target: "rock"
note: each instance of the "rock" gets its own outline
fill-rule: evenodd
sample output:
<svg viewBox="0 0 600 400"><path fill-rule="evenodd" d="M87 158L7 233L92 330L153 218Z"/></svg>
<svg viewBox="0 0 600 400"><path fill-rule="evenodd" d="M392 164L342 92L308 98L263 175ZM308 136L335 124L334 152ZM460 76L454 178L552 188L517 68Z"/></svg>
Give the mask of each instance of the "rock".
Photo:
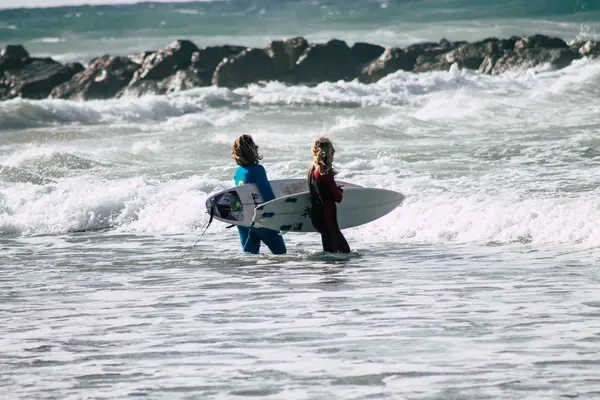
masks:
<svg viewBox="0 0 600 400"><path fill-rule="evenodd" d="M16 70L9 70L4 72L3 84L9 91L4 95L9 98L15 97L19 97L34 99L40 99L48 97L53 88L69 80L76 74L84 70L84 67L79 63L68 64L64 65L49 58L29 58L21 68Z"/></svg>
<svg viewBox="0 0 600 400"><path fill-rule="evenodd" d="M29 54L22 45L7 45L0 53L0 76L7 70L18 69L24 66L28 58L29 60Z"/></svg>
<svg viewBox="0 0 600 400"><path fill-rule="evenodd" d="M200 49L192 54L190 69L195 72L198 78L198 86L208 86L210 85L215 71L219 63L226 58L231 58L242 52L247 47L239 46L223 45L225 46L211 46ZM192 80L191 76L187 73L185 74Z"/></svg>
<svg viewBox="0 0 600 400"><path fill-rule="evenodd" d="M324 44L314 44L309 46L298 60L296 64L295 75L297 82L302 83L318 83L327 81L332 82L343 80L349 81L357 77L359 70L359 65L351 50L344 41L334 39Z"/></svg>
<svg viewBox="0 0 600 400"><path fill-rule="evenodd" d="M479 73L488 75L492 74L492 72L496 64L496 63L500 58L500 56L496 54L488 54L484 59L480 65L478 69Z"/></svg>
<svg viewBox="0 0 600 400"><path fill-rule="evenodd" d="M227 58L220 62L215 71L211 82L216 86L232 88L238 87L265 80L275 80L276 76L271 59L263 49L249 48L232 58Z"/></svg>
<svg viewBox="0 0 600 400"><path fill-rule="evenodd" d="M512 70L523 70L535 67L544 64L548 64L555 69L560 69L570 65L572 61L582 58L581 54L572 48L545 48L536 47L516 50L508 52L496 61L490 73L494 75L500 74Z"/></svg>
<svg viewBox="0 0 600 400"><path fill-rule="evenodd" d="M481 41L470 43L464 43L457 48L447 53L440 57L448 67L455 63L461 68L465 68L473 70L480 70L482 64L486 58L488 63L493 59L497 59L503 55L506 50L514 48L514 41L509 40L505 41L495 38L488 38Z"/></svg>
<svg viewBox="0 0 600 400"><path fill-rule="evenodd" d="M0 53L0 58L7 57L11 57L19 59L28 58L29 58L29 54L22 45L7 45Z"/></svg>
<svg viewBox="0 0 600 400"><path fill-rule="evenodd" d="M449 70L451 63L449 63L441 56L456 49L467 42L462 41L456 42L451 42L443 38L439 43L433 42L418 43L407 47L405 51L408 57L415 60L412 70L414 72L423 72Z"/></svg>
<svg viewBox="0 0 600 400"><path fill-rule="evenodd" d="M413 69L416 58L412 55L408 55L404 49L400 48L388 48L380 57L363 68L359 77L359 81L363 83L373 83L390 74L399 70L410 71Z"/></svg>
<svg viewBox="0 0 600 400"><path fill-rule="evenodd" d="M160 90L169 93L177 92L187 90L194 88L203 86L207 86L207 81L199 76L193 69L188 69L179 71L175 74L170 77L165 79L162 83Z"/></svg>
<svg viewBox="0 0 600 400"><path fill-rule="evenodd" d="M559 38L536 34L538 35L520 37L515 43L514 48L516 50L536 48L569 48L568 44L563 40Z"/></svg>
<svg viewBox="0 0 600 400"><path fill-rule="evenodd" d="M501 39L491 38L483 40L488 43L488 51L480 65L478 71L483 74L491 74L495 65L497 61L507 53L513 51L516 42L518 38L514 36L508 39Z"/></svg>
<svg viewBox="0 0 600 400"><path fill-rule="evenodd" d="M362 42L355 42L351 48L351 52L360 66L364 65L373 61L380 57L384 52L385 48L381 46Z"/></svg>
<svg viewBox="0 0 600 400"><path fill-rule="evenodd" d="M188 40L176 40L165 48L157 52L143 55L143 60L140 68L135 71L129 84L117 93L115 97L120 97L126 95L162 94L166 93L168 82L171 76L182 70L188 69L192 63L192 57L195 52L199 50L195 44ZM141 54L136 59L142 58Z"/></svg>
<svg viewBox="0 0 600 400"><path fill-rule="evenodd" d="M281 77L292 73L295 68L296 63L305 50L309 47L308 43L303 37L296 37L282 40L272 41L267 45L265 50L272 60L274 72Z"/></svg>
<svg viewBox="0 0 600 400"><path fill-rule="evenodd" d="M107 99L112 98L129 83L135 72L140 66L127 57L119 57L106 55L101 57L93 59L87 69L73 76L71 80L60 85L54 88L50 95L51 97L67 99L87 100L94 99Z"/></svg>
<svg viewBox="0 0 600 400"><path fill-rule="evenodd" d="M144 58L142 65L133 81L144 80L161 80L171 75L180 70L187 69L191 64L192 54L199 50L190 40L176 40L169 45L164 49L158 52L151 54Z"/></svg>
<svg viewBox="0 0 600 400"><path fill-rule="evenodd" d="M169 77L162 80L144 80L135 82L135 84L130 84L119 90L115 96L117 98L125 97L130 96L139 97L145 95L161 95L166 93L166 89L163 83L164 81L168 81L171 78Z"/></svg>
<svg viewBox="0 0 600 400"><path fill-rule="evenodd" d="M143 63L147 58L156 54L156 51L145 51L143 52L142 52L130 55L128 57L131 61L137 64L142 65Z"/></svg>
<svg viewBox="0 0 600 400"><path fill-rule="evenodd" d="M0 77L5 71L12 70L17 70L23 67L26 63L28 59L17 58L10 56L4 56L0 58Z"/></svg>

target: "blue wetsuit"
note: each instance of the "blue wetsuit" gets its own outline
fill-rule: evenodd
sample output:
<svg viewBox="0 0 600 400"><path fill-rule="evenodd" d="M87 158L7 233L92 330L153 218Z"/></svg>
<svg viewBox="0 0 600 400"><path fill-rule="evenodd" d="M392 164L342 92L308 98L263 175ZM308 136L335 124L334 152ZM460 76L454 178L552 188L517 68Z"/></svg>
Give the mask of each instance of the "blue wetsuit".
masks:
<svg viewBox="0 0 600 400"><path fill-rule="evenodd" d="M273 254L286 254L286 247L283 238L278 231L265 228L251 228L238 226L238 230L241 243L243 247L243 251L258 255L261 241L267 245ZM257 185L260 194L264 201L269 201L275 198L273 191L267 177L266 172L263 166L259 164L252 164L239 166L234 175L235 184L238 186L253 183Z"/></svg>

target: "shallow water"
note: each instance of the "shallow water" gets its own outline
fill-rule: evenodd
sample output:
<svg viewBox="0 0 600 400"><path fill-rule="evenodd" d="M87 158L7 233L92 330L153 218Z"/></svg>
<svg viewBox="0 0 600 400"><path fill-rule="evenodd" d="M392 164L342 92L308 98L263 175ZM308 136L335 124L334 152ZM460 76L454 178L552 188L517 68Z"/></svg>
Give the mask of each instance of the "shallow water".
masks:
<svg viewBox="0 0 600 400"><path fill-rule="evenodd" d="M3 275L0 285L2 295L2 388L12 388L8 397L69 398L120 398L138 396L157 398L227 398L238 397L285 398L595 398L600 392L600 375L597 356L600 337L598 290L600 275L588 252L562 248L546 250L527 245L494 246L381 244L359 250L349 256L330 256L296 247L289 256L222 256L206 243L197 245L192 257L181 260L179 245L187 238L167 236L163 238L107 234L81 234L47 240L5 239L2 245L16 248L10 259L21 266ZM128 242L127 250L116 248L115 242Z"/></svg>

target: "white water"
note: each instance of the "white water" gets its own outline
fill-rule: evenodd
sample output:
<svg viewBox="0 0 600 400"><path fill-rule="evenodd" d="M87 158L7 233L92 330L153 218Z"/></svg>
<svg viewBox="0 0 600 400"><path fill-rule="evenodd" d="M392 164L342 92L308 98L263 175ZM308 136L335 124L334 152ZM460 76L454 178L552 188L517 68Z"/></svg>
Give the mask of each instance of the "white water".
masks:
<svg viewBox="0 0 600 400"><path fill-rule="evenodd" d="M520 398L594 397L599 392L597 302L600 250L600 105L600 62L583 61L561 71L524 71L493 78L463 71L421 74L397 73L374 85L330 83L308 88L273 84L234 90L207 88L166 96L86 102L13 100L0 104L0 250L4 256L0 272L0 347L0 391L11 387L8 397L117 398L146 394L152 398L230 398L234 397L293 398ZM209 222L203 204L209 194L230 186L235 166L230 157L231 142L241 133L251 133L261 147L270 179L303 177L310 163L310 143L319 134L334 139L340 179L366 186L392 188L408 196L403 206L376 222L344 231L354 253L349 257L322 256L318 235L285 234L288 256L241 256L236 232L215 221L192 251L180 258Z"/></svg>

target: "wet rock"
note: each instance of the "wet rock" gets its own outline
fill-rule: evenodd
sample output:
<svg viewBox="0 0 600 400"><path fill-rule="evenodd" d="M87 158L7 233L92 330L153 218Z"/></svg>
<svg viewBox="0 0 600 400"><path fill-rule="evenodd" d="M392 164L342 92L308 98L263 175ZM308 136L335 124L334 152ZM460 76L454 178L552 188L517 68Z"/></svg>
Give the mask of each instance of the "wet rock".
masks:
<svg viewBox="0 0 600 400"><path fill-rule="evenodd" d="M267 55L272 59L273 68L275 73L280 77L284 77L292 73L295 68L297 62L300 57L309 46L308 42L303 37L296 37L282 40L271 41L267 46L265 50ZM287 80L285 77L283 80Z"/></svg>
<svg viewBox="0 0 600 400"><path fill-rule="evenodd" d="M195 71L191 69L179 71L170 77L164 80L160 89L162 92L169 93L177 92L192 89L197 87L206 86L208 85L207 81L199 76Z"/></svg>
<svg viewBox="0 0 600 400"><path fill-rule="evenodd" d="M29 58L29 54L22 45L7 45L0 53L0 75L2 75L4 71L8 70L17 69L21 68Z"/></svg>
<svg viewBox="0 0 600 400"><path fill-rule="evenodd" d="M518 50L510 51L496 61L490 73L494 75L500 74L512 70L525 70L531 68L537 67L544 64L549 64L551 68L558 69L564 68L571 64L572 61L582 58L582 55L574 49L569 47L565 48L546 48L534 47Z"/></svg>
<svg viewBox="0 0 600 400"><path fill-rule="evenodd" d="M22 45L7 45L0 53L0 58L3 57L12 57L20 59L27 58L29 58L29 54Z"/></svg>
<svg viewBox="0 0 600 400"><path fill-rule="evenodd" d="M107 55L92 60L87 69L77 74L70 80L53 89L50 96L55 98L85 100L94 99L107 99L112 98L129 83L135 72L141 66L127 57L119 57Z"/></svg>
<svg viewBox="0 0 600 400"><path fill-rule="evenodd" d="M142 65L143 63L147 58L156 54L156 51L145 51L143 52L142 52L130 55L128 57L131 61L137 64Z"/></svg>
<svg viewBox="0 0 600 400"><path fill-rule="evenodd" d="M344 41L334 39L324 44L313 44L309 46L298 60L296 64L295 74L296 80L300 83L318 83L327 81L332 82L343 80L349 81L358 76L359 70L359 65L351 50Z"/></svg>
<svg viewBox="0 0 600 400"><path fill-rule="evenodd" d="M135 77L134 80L161 80L171 75L180 70L186 69L191 65L193 53L199 50L190 40L176 40L169 45L164 49L155 53L151 54L144 58L142 65Z"/></svg>
<svg viewBox="0 0 600 400"><path fill-rule="evenodd" d="M460 46L456 49L444 54L441 58L448 67L456 63L458 67L474 70L478 70L485 59L489 56L494 56L499 57L502 53L501 46L498 39L487 39L487 40L471 43L467 43Z"/></svg>
<svg viewBox="0 0 600 400"><path fill-rule="evenodd" d="M536 67L545 64L549 64L551 68L559 69L570 65L572 61L582 57L580 53L561 39L544 35L531 35L533 36L513 37L507 40L499 40L499 51L492 54L488 54L480 66L479 71L486 74L492 74L497 75L512 70L523 70Z"/></svg>
<svg viewBox="0 0 600 400"><path fill-rule="evenodd" d="M130 83L123 89L117 93L117 97L128 95L139 96L147 94L163 94L181 90L186 90L197 87L211 86L213 75L219 63L226 58L235 56L243 51L246 47L229 45L219 46L211 46L200 49L195 46L191 41L179 40L174 42L164 49L156 53L144 54L141 68L135 73ZM140 54L137 59L143 58Z"/></svg>
<svg viewBox="0 0 600 400"><path fill-rule="evenodd" d="M508 52L512 52L518 39L517 37L512 37L508 39L498 39L492 38L484 40L484 42L487 42L489 47L487 49L488 51L480 65L478 71L483 74L491 74L497 61L501 58Z"/></svg>
<svg viewBox="0 0 600 400"><path fill-rule="evenodd" d="M384 52L385 48L381 46L368 43L360 42L355 42L351 48L351 52L359 65L364 65L373 61L379 58Z"/></svg>
<svg viewBox="0 0 600 400"><path fill-rule="evenodd" d="M179 71L187 69L191 65L193 53L199 50L195 44L188 40L176 40L165 48L155 53L145 54L140 68L136 71L128 85L117 93L117 98L126 95L161 94L166 92L164 80L170 77ZM138 60L142 57L138 56Z"/></svg>
<svg viewBox="0 0 600 400"><path fill-rule="evenodd" d="M458 42L451 42L443 38L439 43L433 42L418 43L407 47L405 50L409 59L415 59L412 72L423 72L449 70L451 63L449 63L441 56L456 49L460 46L467 43L462 41Z"/></svg>
<svg viewBox="0 0 600 400"><path fill-rule="evenodd" d="M28 58L20 68L4 71L4 75L0 85L6 87L5 96L7 98L19 97L33 99L39 99L46 98L55 87L69 80L76 74L84 70L84 67L79 63L71 63L64 65L50 58Z"/></svg>
<svg viewBox="0 0 600 400"><path fill-rule="evenodd" d="M216 86L232 88L243 86L261 81L277 79L273 65L272 60L264 49L248 48L232 58L227 58L220 62L215 71L211 82Z"/></svg>
<svg viewBox="0 0 600 400"><path fill-rule="evenodd" d="M198 81L198 86L209 86L218 64L226 58L232 58L247 48L243 46L237 46L225 45L223 46L211 46L200 49L192 54L190 69L197 75ZM188 78L193 79L188 73L185 74L190 77Z"/></svg>
<svg viewBox="0 0 600 400"><path fill-rule="evenodd" d="M559 38L536 34L532 36L524 36L515 41L514 50L519 50L537 48L555 49L562 48L569 48L568 44L563 40Z"/></svg>
<svg viewBox="0 0 600 400"><path fill-rule="evenodd" d="M363 83L373 83L390 74L400 70L407 71L411 71L413 68L417 57L413 54L409 55L403 48L387 48L379 58L363 68L359 77L359 81Z"/></svg>

